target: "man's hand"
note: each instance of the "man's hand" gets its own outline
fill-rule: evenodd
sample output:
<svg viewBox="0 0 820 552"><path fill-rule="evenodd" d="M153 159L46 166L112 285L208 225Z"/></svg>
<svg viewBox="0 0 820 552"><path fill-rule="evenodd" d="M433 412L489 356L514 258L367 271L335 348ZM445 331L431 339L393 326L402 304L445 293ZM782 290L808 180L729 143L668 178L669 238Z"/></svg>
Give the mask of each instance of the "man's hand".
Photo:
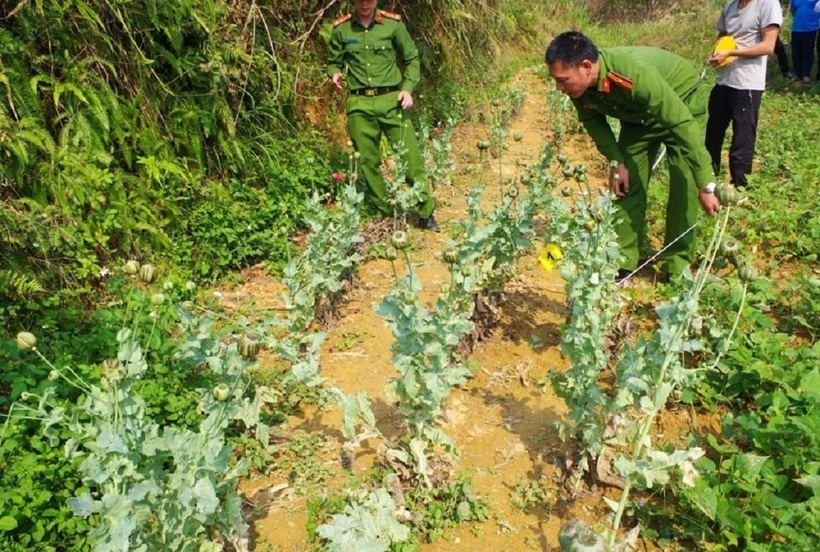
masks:
<svg viewBox="0 0 820 552"><path fill-rule="evenodd" d="M721 208L719 201L713 192L709 192L704 189L699 190L698 199L705 213L709 216L715 215Z"/></svg>
<svg viewBox="0 0 820 552"><path fill-rule="evenodd" d="M342 73L335 73L331 78L332 83L334 87L337 91L343 91L344 87L343 83L344 77Z"/></svg>
<svg viewBox="0 0 820 552"><path fill-rule="evenodd" d="M738 54L733 50L727 50L715 52L710 56L709 60L709 64L717 68L727 58L731 56L735 56Z"/></svg>
<svg viewBox="0 0 820 552"><path fill-rule="evenodd" d="M412 108L414 104L413 98L410 92L403 90L398 93L398 101L401 105L402 109L405 110Z"/></svg>
<svg viewBox="0 0 820 552"><path fill-rule="evenodd" d="M609 180L610 188L617 198L624 197L629 191L629 174L627 169L623 163L621 163L614 169L610 171Z"/></svg>

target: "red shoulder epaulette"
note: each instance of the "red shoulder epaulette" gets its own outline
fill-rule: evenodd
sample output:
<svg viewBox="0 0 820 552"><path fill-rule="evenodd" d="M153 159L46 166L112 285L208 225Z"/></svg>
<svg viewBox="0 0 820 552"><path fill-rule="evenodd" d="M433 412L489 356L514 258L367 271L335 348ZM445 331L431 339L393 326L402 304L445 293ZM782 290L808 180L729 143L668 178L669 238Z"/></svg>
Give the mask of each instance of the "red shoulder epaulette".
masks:
<svg viewBox="0 0 820 552"><path fill-rule="evenodd" d="M624 89L630 91L632 90L634 84L632 80L620 74L613 71L609 71L606 76L611 82Z"/></svg>
<svg viewBox="0 0 820 552"><path fill-rule="evenodd" d="M345 15L340 17L333 21L333 27L336 27L351 19L352 15L353 14L349 13Z"/></svg>
<svg viewBox="0 0 820 552"><path fill-rule="evenodd" d="M398 21L401 21L402 17L400 14L395 13L382 10L378 10L378 14L379 14L384 17Z"/></svg>

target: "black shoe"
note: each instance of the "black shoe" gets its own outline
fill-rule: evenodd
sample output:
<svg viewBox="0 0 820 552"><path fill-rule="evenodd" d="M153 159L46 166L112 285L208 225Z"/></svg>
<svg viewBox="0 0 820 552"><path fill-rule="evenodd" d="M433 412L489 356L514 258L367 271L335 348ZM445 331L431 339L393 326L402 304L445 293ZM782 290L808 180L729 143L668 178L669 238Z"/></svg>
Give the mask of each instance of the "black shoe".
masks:
<svg viewBox="0 0 820 552"><path fill-rule="evenodd" d="M429 217L421 217L419 221L419 227L424 230L430 230L436 232L440 232L441 230L432 213Z"/></svg>

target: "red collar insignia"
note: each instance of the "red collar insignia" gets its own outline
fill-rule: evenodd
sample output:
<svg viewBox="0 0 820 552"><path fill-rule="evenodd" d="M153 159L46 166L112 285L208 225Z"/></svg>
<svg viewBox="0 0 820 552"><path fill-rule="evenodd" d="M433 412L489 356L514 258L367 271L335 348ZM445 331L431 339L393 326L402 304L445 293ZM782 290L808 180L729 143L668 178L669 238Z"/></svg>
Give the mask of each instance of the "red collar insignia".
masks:
<svg viewBox="0 0 820 552"><path fill-rule="evenodd" d="M631 91L633 87L633 81L627 77L613 71L609 71L607 74L607 78L611 80L614 84L628 91Z"/></svg>

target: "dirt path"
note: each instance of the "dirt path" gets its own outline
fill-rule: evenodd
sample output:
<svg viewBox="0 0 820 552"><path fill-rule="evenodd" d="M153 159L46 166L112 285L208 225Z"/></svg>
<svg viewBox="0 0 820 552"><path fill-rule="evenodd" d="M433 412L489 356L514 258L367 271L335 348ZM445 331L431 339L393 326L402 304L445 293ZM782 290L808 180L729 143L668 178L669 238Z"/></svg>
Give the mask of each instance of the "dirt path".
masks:
<svg viewBox="0 0 820 552"><path fill-rule="evenodd" d="M557 348L564 314L563 282L557 272L545 272L533 254L520 260L520 279L509 287L501 323L490 340L479 345L470 359L479 367L476 376L448 399L443 428L461 450L456 466L470 475L476 491L490 500L491 519L479 525L464 524L433 544L422 545L421 551L557 550L557 531L568 517L596 518L600 513L600 496L591 496L568 503L558 499L562 464L568 447L559 441L552 424L564 414L563 402L538 384L552 369L566 366ZM394 282L392 270L387 261L373 260L360 266L360 284L349 296L339 321L329 330L322 356L322 373L346 392L364 391L371 397L379 428L388 435L395 432L400 418L385 397L385 384L397 374L391 363L392 336L383 319L373 311ZM467 191L477 183L486 184L485 203L499 202L498 159L480 159L475 143L489 135L489 124L461 124L454 133L453 145L456 167L453 188L435 191L440 204L436 214L444 230L440 235L411 229L412 261L431 302L440 286L449 279L448 272L437 256L447 241L447 222L465 218ZM286 486L287 472L245 483L245 494L268 497L257 505L258 517L253 526L256 549L287 552L307 550L307 499ZM509 134L521 133L521 141L509 140L509 148L501 158L501 172L507 177L515 175L522 163L536 162L549 127L546 97L547 86L532 70L522 72L510 85L523 88L526 94L520 114L510 122ZM321 432L327 443L312 461L323 463L332 475L320 485L309 489L309 493L319 497L326 488L341 488L346 480L339 465L341 440L339 412L334 408L309 412L288 422L290 431ZM252 297L257 305L272 307L281 290L277 282L258 273L246 274L245 283L225 293L225 301L241 303ZM518 483L538 481L549 497L529 514L514 508L510 493ZM595 159L585 141L569 144L572 161L589 163ZM364 475L372 466L372 456L365 453L354 459L351 472Z"/></svg>

